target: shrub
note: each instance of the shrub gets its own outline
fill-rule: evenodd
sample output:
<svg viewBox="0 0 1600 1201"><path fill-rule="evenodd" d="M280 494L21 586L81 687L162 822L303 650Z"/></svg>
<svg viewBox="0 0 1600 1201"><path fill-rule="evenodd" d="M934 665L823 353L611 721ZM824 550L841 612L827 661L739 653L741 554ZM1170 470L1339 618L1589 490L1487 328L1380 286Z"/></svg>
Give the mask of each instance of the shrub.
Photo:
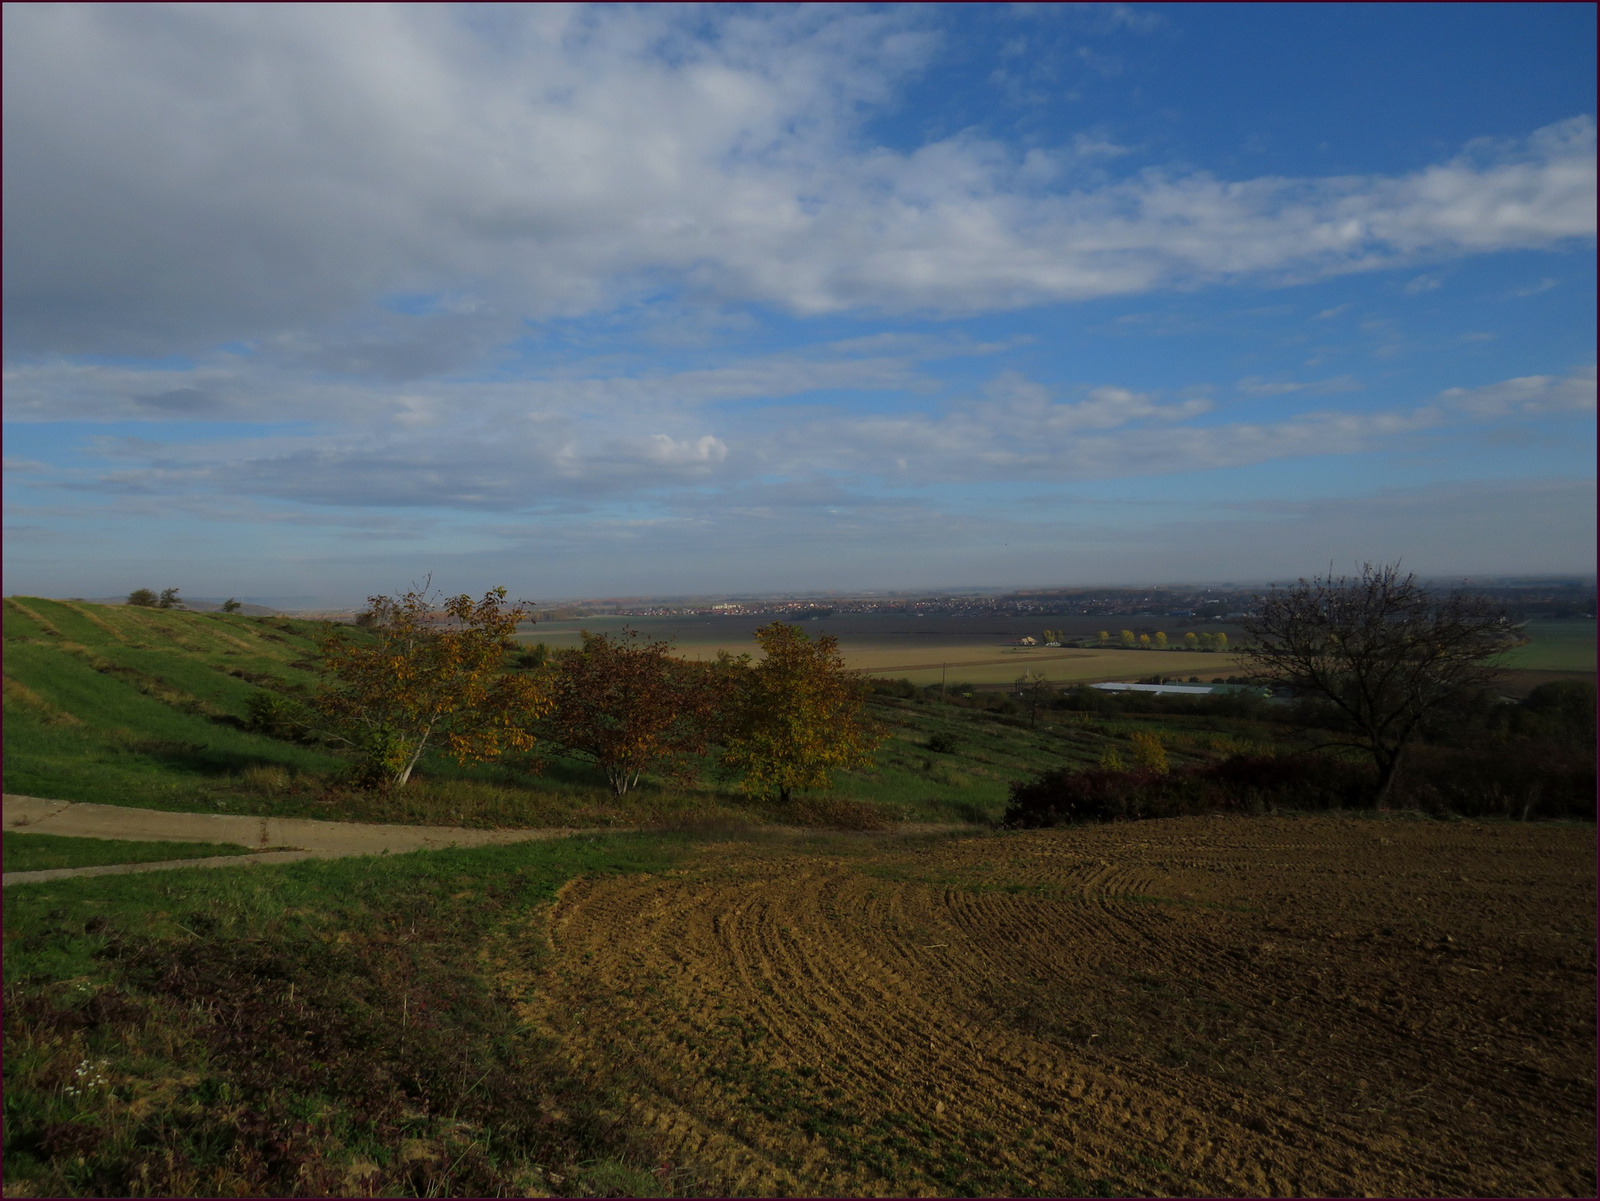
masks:
<svg viewBox="0 0 1600 1201"><path fill-rule="evenodd" d="M883 679L872 679L869 686L874 695L886 696L907 699L915 698L921 690L907 679L902 678L893 680ZM935 693L939 690L934 688Z"/></svg>
<svg viewBox="0 0 1600 1201"><path fill-rule="evenodd" d="M957 742L953 737L947 734L939 733L929 737L926 745L928 750L935 753L946 754L954 753L957 748Z"/></svg>
<svg viewBox="0 0 1600 1201"><path fill-rule="evenodd" d="M1479 748L1413 747L1403 765L1396 790L1402 804L1434 813L1455 813L1470 817L1545 818L1596 820L1596 765L1592 752L1555 743L1526 740Z"/></svg>
<svg viewBox="0 0 1600 1201"><path fill-rule="evenodd" d="M1167 753L1160 740L1150 732L1140 731L1132 734L1129 739L1132 744L1132 757L1135 768L1147 770L1160 775L1169 772L1169 763Z"/></svg>
<svg viewBox="0 0 1600 1201"><path fill-rule="evenodd" d="M1282 758L1237 755L1218 763L1194 765L1163 773L1146 766L1115 768L1109 755L1096 770L1057 769L1030 781L1013 784L1003 824L1010 827L1035 828L1089 821L1135 820L1211 813L1258 812L1274 808L1321 809L1359 806L1371 792L1373 773L1369 764L1320 756Z"/></svg>
<svg viewBox="0 0 1600 1201"><path fill-rule="evenodd" d="M130 606L141 607L157 607L159 603L159 598L155 592L146 588L139 588L132 591L127 597L126 604Z"/></svg>
<svg viewBox="0 0 1600 1201"><path fill-rule="evenodd" d="M1507 735L1573 746L1594 746L1596 730L1596 687L1592 681L1565 680L1546 683L1535 687L1519 705L1499 706L1494 714L1494 725Z"/></svg>
<svg viewBox="0 0 1600 1201"><path fill-rule="evenodd" d="M263 690L252 694L246 702L246 727L252 731L285 740L302 740L309 736L312 726L312 716L307 706L293 698L275 692Z"/></svg>

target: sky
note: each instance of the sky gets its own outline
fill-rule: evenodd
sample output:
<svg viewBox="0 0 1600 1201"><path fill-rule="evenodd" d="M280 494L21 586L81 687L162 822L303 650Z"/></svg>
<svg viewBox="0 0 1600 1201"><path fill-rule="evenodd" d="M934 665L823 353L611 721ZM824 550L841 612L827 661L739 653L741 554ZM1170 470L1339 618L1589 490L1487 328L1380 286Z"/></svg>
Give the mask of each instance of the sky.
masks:
<svg viewBox="0 0 1600 1201"><path fill-rule="evenodd" d="M1595 572L1596 6L1585 4L778 6L7 5L3 6L4 592L93 598L176 585L185 595L344 604L430 580L452 594L503 585L526 599L1257 581L1393 560L1430 577Z"/></svg>

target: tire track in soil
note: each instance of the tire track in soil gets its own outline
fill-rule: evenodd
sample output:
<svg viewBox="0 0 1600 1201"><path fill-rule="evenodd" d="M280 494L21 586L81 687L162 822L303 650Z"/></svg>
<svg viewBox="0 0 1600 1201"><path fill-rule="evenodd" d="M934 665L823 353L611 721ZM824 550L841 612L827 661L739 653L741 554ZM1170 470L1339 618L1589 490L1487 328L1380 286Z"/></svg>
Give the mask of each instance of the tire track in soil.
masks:
<svg viewBox="0 0 1600 1201"><path fill-rule="evenodd" d="M1078 1193L1096 1187L1151 1194L1590 1194L1593 1190L1593 1006L1593 832L1501 828L1267 818L1233 822L1200 819L886 848L870 859L723 846L705 849L701 866L657 877L574 881L559 897L542 932L555 952L522 992L524 1018L580 1069L626 1088L631 1118L717 1190L762 1194ZM1503 920L1508 889L1536 913L1564 912L1571 933ZM1426 942L1447 914L1472 960ZM1463 888L1468 866L1486 885Z"/></svg>

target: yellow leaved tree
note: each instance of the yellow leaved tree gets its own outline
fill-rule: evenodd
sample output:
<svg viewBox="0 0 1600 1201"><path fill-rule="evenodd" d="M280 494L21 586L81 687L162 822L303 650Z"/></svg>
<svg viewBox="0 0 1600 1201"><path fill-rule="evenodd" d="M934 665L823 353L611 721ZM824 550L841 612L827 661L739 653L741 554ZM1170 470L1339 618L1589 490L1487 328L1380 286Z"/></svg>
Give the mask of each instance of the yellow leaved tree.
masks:
<svg viewBox="0 0 1600 1201"><path fill-rule="evenodd" d="M509 750L527 750L535 741L529 725L551 707L544 682L534 673L509 670L506 662L517 623L527 615L521 608L507 605L505 588L495 588L475 602L466 594L438 601L417 589L395 597L373 596L358 622L367 635L354 637L335 628L322 645L323 680L315 704L332 737L359 752L369 783L405 786L426 750L436 749L462 762L486 760Z"/></svg>
<svg viewBox="0 0 1600 1201"><path fill-rule="evenodd" d="M777 621L754 632L766 657L756 665L738 670L738 696L723 741L722 766L740 776L742 789L753 795L773 795L786 804L794 790L829 786L832 770L870 765L872 753L887 737L886 731L865 713L867 688L860 674L845 668L835 637L824 635L813 640L798 627Z"/></svg>

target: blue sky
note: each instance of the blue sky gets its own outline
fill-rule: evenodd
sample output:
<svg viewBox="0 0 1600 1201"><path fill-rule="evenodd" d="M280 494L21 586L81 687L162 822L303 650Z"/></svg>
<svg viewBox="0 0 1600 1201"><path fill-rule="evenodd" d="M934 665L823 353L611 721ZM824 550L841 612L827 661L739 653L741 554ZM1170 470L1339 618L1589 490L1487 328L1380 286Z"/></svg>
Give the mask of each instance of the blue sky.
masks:
<svg viewBox="0 0 1600 1201"><path fill-rule="evenodd" d="M767 7L80 6L4 6L5 592L98 596L176 584L191 596L306 597L337 604L432 577L452 592L505 584L524 597L1268 580L1394 557L1425 575L1593 573L1595 563L1595 7L1579 4Z"/></svg>

